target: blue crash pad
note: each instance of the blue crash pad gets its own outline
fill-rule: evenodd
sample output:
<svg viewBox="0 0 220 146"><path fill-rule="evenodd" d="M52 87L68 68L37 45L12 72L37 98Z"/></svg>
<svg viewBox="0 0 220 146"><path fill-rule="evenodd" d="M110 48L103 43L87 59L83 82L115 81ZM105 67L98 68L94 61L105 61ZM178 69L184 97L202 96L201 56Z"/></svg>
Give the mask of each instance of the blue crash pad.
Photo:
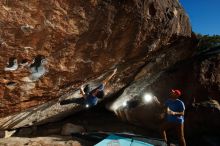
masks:
<svg viewBox="0 0 220 146"><path fill-rule="evenodd" d="M109 136L94 146L154 146L152 145L141 141L135 140L130 139L132 138L127 138L114 135L111 135Z"/></svg>
<svg viewBox="0 0 220 146"><path fill-rule="evenodd" d="M131 145L132 146L155 146L151 144L150 144L140 141L134 140Z"/></svg>

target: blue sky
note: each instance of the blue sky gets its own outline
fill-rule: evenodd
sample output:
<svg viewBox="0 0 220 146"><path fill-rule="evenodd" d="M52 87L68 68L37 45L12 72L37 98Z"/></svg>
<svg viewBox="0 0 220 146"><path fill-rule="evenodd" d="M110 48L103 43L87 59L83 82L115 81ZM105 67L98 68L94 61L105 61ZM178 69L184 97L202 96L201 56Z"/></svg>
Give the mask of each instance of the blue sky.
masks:
<svg viewBox="0 0 220 146"><path fill-rule="evenodd" d="M193 31L197 33L213 35L214 34L220 35L220 0L179 0L182 5L187 13L189 15Z"/></svg>

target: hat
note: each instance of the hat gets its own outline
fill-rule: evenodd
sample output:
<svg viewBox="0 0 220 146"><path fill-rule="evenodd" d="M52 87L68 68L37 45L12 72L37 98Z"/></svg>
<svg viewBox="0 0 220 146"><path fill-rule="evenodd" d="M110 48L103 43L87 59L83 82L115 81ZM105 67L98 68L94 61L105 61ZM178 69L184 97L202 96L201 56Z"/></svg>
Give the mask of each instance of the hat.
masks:
<svg viewBox="0 0 220 146"><path fill-rule="evenodd" d="M181 96L181 91L177 89L171 89L171 92L178 96Z"/></svg>

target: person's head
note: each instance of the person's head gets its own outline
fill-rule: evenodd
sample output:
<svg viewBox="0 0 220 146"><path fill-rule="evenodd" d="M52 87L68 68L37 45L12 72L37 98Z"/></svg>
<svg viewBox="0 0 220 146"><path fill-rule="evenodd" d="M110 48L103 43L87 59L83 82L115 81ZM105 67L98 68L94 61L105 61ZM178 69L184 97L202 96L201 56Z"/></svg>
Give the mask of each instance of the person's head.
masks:
<svg viewBox="0 0 220 146"><path fill-rule="evenodd" d="M89 93L91 89L89 84L86 84L85 89L84 87L84 91L87 95Z"/></svg>
<svg viewBox="0 0 220 146"><path fill-rule="evenodd" d="M181 95L181 91L177 89L171 89L171 90L170 94L172 99L176 99L180 97Z"/></svg>

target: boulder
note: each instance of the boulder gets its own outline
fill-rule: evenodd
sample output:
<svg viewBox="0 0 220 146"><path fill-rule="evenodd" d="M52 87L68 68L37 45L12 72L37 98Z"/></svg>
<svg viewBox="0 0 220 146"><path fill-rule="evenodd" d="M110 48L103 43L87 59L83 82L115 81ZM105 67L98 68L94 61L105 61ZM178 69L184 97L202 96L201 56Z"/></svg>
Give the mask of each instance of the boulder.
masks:
<svg viewBox="0 0 220 146"><path fill-rule="evenodd" d="M106 97L113 95L127 86L133 81L135 76L139 79L143 75L150 76L148 69L155 70L151 73L158 73L171 66L176 62L190 57L194 51L194 47L195 43L191 36L192 32L188 17L178 0L129 0L125 1L99 0L77 0L73 1L63 0L50 0L46 1L1 1L0 20L0 40L1 44L0 49L0 79L1 83L0 92L0 129L13 129L26 126L36 125L58 120L64 117L84 109L85 108L77 104L73 104L62 106L59 105L59 101L65 98L77 98L81 96L78 89L82 85L90 83L94 87L106 78L111 70L118 67L118 72L106 87ZM159 66L155 68L150 67L155 64ZM145 66L145 72L141 69Z"/></svg>
<svg viewBox="0 0 220 146"><path fill-rule="evenodd" d="M0 138L4 138L5 134L5 131L1 130L0 131Z"/></svg>
<svg viewBox="0 0 220 146"><path fill-rule="evenodd" d="M70 123L66 123L62 128L61 133L61 135L68 136L69 136L74 133L80 133L85 132L85 130L82 126L76 125Z"/></svg>
<svg viewBox="0 0 220 146"><path fill-rule="evenodd" d="M17 130L10 130L12 131L4 130L6 131L0 130L0 138L8 138L12 136L16 131Z"/></svg>

